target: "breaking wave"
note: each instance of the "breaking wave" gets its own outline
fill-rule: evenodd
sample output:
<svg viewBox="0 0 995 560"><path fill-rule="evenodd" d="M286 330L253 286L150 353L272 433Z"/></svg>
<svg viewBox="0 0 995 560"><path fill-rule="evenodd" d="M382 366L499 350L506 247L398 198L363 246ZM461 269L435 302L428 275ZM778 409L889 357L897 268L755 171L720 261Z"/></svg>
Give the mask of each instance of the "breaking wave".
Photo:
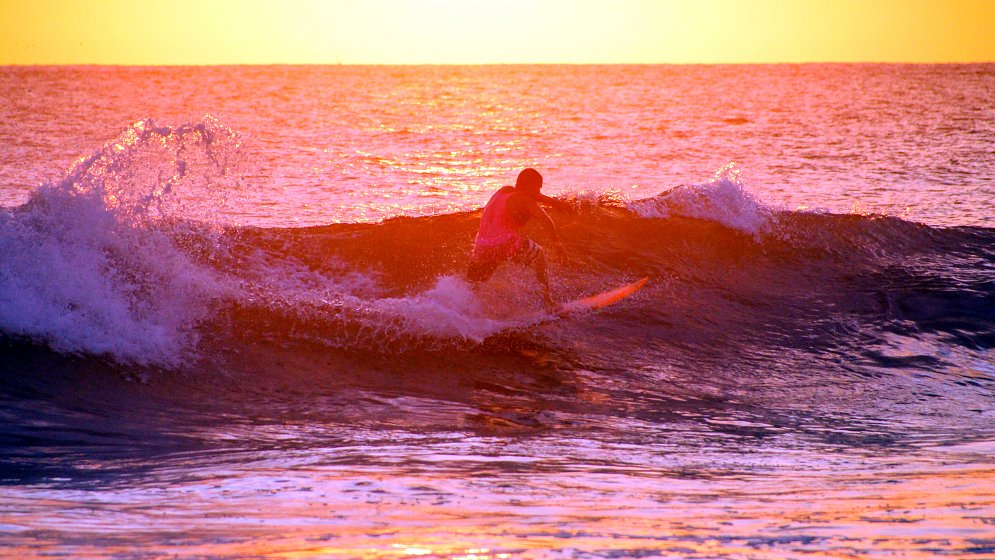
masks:
<svg viewBox="0 0 995 560"><path fill-rule="evenodd" d="M50 347L57 352L100 356L119 362L172 367L263 341L285 347L303 344L378 355L406 352L492 352L493 341L514 332L556 348L559 340L578 340L605 329L670 343L707 347L732 337L759 348L773 345L791 348L831 347L874 338L883 345L894 337L941 341L973 351L995 347L995 290L990 272L995 264L995 231L983 228L933 228L892 217L783 211L762 204L743 184L734 166L723 167L709 183L679 186L651 198L624 203L576 204L574 212L554 215L568 246L568 258L550 264L555 296L566 301L648 275L651 283L640 294L593 318L567 319L552 327L537 320L540 298L530 273L509 264L481 288L462 280L479 212L396 218L373 224L341 224L302 228L251 228L218 222L217 208L239 194L239 136L209 116L195 124L169 128L147 120L136 122L115 140L73 166L62 181L38 188L24 206L0 210L0 329L4 336Z"/></svg>

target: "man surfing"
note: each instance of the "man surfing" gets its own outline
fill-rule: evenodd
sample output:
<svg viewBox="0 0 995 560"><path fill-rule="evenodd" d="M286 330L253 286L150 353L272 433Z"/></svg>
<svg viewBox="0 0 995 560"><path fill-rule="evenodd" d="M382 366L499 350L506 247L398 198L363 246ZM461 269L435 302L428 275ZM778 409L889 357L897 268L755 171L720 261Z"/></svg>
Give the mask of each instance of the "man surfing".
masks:
<svg viewBox="0 0 995 560"><path fill-rule="evenodd" d="M558 254L563 255L563 247L555 225L539 204L560 208L568 211L573 208L567 203L540 194L543 178L539 172L531 168L525 168L518 176L515 186L504 186L492 196L484 208L466 276L468 280L475 283L487 280L502 262L510 260L533 268L542 289L544 301L549 310L554 309L556 305L551 296L546 270L546 261L541 247L520 232L530 219L535 218L548 235Z"/></svg>

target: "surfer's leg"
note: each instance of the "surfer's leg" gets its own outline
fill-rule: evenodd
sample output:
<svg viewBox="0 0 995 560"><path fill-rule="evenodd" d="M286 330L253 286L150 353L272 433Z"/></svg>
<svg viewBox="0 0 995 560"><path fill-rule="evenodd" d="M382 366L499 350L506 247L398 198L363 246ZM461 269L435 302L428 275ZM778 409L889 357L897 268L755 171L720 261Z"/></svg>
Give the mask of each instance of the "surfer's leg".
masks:
<svg viewBox="0 0 995 560"><path fill-rule="evenodd" d="M556 306L556 304L552 298L550 292L550 288L547 275L545 259L541 249L534 263L537 278L541 286L545 305L550 309Z"/></svg>
<svg viewBox="0 0 995 560"><path fill-rule="evenodd" d="M515 256L515 260L526 265L531 265L535 272L538 281L542 290L544 302L548 308L552 308L556 305L551 296L549 283L546 268L546 263L543 250L540 246L530 239L525 239L520 250Z"/></svg>

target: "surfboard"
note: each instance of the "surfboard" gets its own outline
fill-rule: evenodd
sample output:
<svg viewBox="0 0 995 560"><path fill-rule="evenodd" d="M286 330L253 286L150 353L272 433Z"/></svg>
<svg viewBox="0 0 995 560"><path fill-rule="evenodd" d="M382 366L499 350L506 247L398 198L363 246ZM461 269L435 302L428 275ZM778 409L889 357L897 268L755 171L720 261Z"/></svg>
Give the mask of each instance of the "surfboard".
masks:
<svg viewBox="0 0 995 560"><path fill-rule="evenodd" d="M564 317L585 311L599 309L614 304L636 292L644 286L648 280L647 276L638 281L607 291L565 303L559 305L553 312L554 316Z"/></svg>

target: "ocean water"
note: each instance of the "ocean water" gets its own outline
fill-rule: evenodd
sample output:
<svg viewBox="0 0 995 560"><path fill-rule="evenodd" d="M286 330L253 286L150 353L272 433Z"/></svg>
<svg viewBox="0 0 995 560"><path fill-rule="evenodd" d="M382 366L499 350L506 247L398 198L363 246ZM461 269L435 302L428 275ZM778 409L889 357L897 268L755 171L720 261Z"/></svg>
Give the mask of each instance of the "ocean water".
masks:
<svg viewBox="0 0 995 560"><path fill-rule="evenodd" d="M811 65L757 66L229 67L1 67L0 83L0 558L995 558L995 104L995 65ZM462 279L483 202L527 165L545 174L545 193L570 202L573 211L550 211L568 251L549 263L554 298L568 300L649 276L645 289L605 311L554 320L537 320L542 300L529 271L510 264L476 289Z"/></svg>

